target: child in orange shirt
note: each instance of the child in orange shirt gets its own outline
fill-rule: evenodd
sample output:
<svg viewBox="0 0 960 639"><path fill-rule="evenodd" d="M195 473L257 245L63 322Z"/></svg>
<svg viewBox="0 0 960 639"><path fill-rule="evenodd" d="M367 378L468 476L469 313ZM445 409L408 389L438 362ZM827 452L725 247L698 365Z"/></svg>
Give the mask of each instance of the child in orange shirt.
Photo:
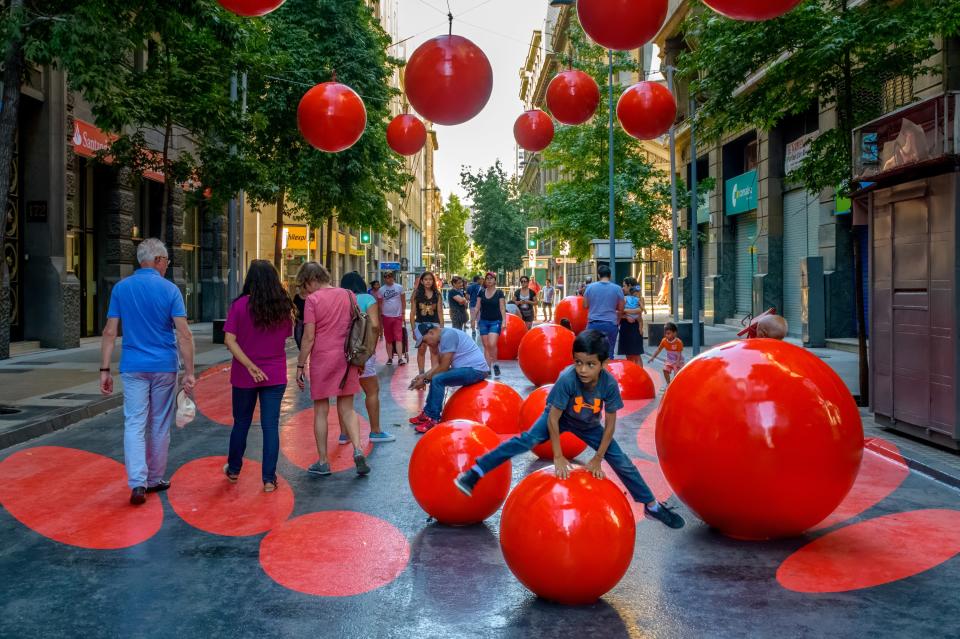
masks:
<svg viewBox="0 0 960 639"><path fill-rule="evenodd" d="M663 373L666 383L670 384L671 376L680 370L684 364L683 351L684 346L681 340L677 336L677 326L671 322L667 322L664 326L664 337L655 353L649 358L648 363L652 363L662 351L666 351L666 361L663 369Z"/></svg>

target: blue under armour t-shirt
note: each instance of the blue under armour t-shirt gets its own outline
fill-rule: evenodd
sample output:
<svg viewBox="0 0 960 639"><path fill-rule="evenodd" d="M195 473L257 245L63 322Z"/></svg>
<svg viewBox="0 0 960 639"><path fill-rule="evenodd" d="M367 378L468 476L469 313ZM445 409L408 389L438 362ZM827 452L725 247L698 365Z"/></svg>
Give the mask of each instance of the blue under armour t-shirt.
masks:
<svg viewBox="0 0 960 639"><path fill-rule="evenodd" d="M120 281L112 290L107 317L120 319L123 337L120 366L120 373L162 373L177 372L179 367L176 338L173 317L186 317L183 298L177 286L164 278L154 268L141 268L132 275Z"/></svg>
<svg viewBox="0 0 960 639"><path fill-rule="evenodd" d="M602 371L595 387L591 390L585 389L577 375L574 367L570 366L561 373L547 398L547 405L563 411L559 422L569 428L580 429L588 429L600 426L602 412L614 413L624 407L616 380L607 370Z"/></svg>

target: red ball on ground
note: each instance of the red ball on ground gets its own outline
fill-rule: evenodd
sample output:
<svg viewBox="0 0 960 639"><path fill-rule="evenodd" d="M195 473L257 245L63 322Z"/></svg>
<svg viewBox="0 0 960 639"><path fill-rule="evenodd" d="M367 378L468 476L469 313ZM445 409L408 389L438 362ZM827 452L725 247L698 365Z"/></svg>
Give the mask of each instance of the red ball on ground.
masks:
<svg viewBox="0 0 960 639"><path fill-rule="evenodd" d="M417 48L407 62L404 73L406 93L410 103L421 116L437 124L454 125L466 122L481 112L492 94L493 74L489 60L480 48L467 38L455 35L443 35L427 41Z"/></svg>
<svg viewBox="0 0 960 639"><path fill-rule="evenodd" d="M257 17L265 15L279 8L286 0L218 0L219 4L226 9L240 16L247 17Z"/></svg>
<svg viewBox="0 0 960 639"><path fill-rule="evenodd" d="M622 400L631 400L653 399L656 395L656 390L653 380L647 370L635 363L627 360L610 360L607 365L607 369L617 381Z"/></svg>
<svg viewBox="0 0 960 639"><path fill-rule="evenodd" d="M557 74L551 81L547 88L546 99L547 106L552 115L562 124L571 125L577 125L587 122L596 112L600 99L600 92L596 81L588 74L582 71L570 69Z"/></svg>
<svg viewBox="0 0 960 639"><path fill-rule="evenodd" d="M363 101L351 88L336 82L327 82L315 86L304 95L299 104L297 114L298 126L305 139L315 148L332 153L344 151L354 145L361 137L366 125L366 111Z"/></svg>
<svg viewBox="0 0 960 639"><path fill-rule="evenodd" d="M553 383L536 389L525 399L521 408L520 420L522 430L529 430L544 413L546 409L546 400L553 387ZM571 432L563 432L560 436L561 449L565 458L572 459L585 450L586 444ZM553 460L553 452L550 440L533 447L532 452L539 458L545 460Z"/></svg>
<svg viewBox="0 0 960 639"><path fill-rule="evenodd" d="M622 127L632 137L643 140L651 140L667 133L677 117L677 105L673 94L664 86L655 82L643 81L629 87L621 96L617 105L617 115Z"/></svg>
<svg viewBox="0 0 960 639"><path fill-rule="evenodd" d="M515 315L511 314L507 314L498 339L498 349L497 356L499 360L514 360L518 357L519 346L522 339L528 330L524 321Z"/></svg>
<svg viewBox="0 0 960 639"><path fill-rule="evenodd" d="M562 319L570 320L571 328L576 335L587 329L586 328L588 323L588 311L583 304L583 298L580 296L568 296L559 302L556 306L554 320L558 325Z"/></svg>
<svg viewBox="0 0 960 639"><path fill-rule="evenodd" d="M478 523L495 513L506 499L511 484L511 463L505 463L486 475L476 486L470 498L457 489L453 482L460 473L472 467L477 458L496 448L500 442L499 436L491 429L479 423L466 420L454 420L439 424L426 433L417 443L411 456L408 471L408 480L415 499L424 511L441 523L456 526Z"/></svg>
<svg viewBox="0 0 960 639"><path fill-rule="evenodd" d="M656 428L657 454L665 476L676 494L705 522L733 538L758 540L798 535L819 523L841 503L856 479L863 453L863 431L857 405L839 376L819 358L804 349L782 341L766 339L751 339L723 344L690 361L673 380L660 405Z"/></svg>
<svg viewBox="0 0 960 639"><path fill-rule="evenodd" d="M553 139L555 131L552 119L542 110L534 109L525 112L519 116L515 122L513 130L515 139L520 147L528 151L535 152L541 151L548 147Z"/></svg>
<svg viewBox="0 0 960 639"><path fill-rule="evenodd" d="M584 32L595 42L605 48L624 51L641 48L655 36L665 22L668 9L668 0L578 0L577 5L577 13Z"/></svg>
<svg viewBox="0 0 960 639"><path fill-rule="evenodd" d="M779 17L787 13L797 6L801 0L703 0L707 5L717 12L730 18L746 21L762 21Z"/></svg>
<svg viewBox="0 0 960 639"><path fill-rule="evenodd" d="M442 421L459 420L477 421L490 428L496 433L504 435L512 435L520 432L519 414L523 399L514 389L500 382L483 381L459 389L448 399L442 413Z"/></svg>
<svg viewBox="0 0 960 639"><path fill-rule="evenodd" d="M592 603L616 586L627 570L633 558L636 530L631 506L622 491L608 479L598 480L584 469L574 469L567 480L557 479L553 466L533 473L520 482L507 499L501 518L501 548L507 565L522 584L540 597L566 605L579 605Z"/></svg>
<svg viewBox="0 0 960 639"><path fill-rule="evenodd" d="M415 116L410 114L401 114L394 118L387 127L386 135L388 144L396 153L407 156L414 155L422 149L426 141L427 133L423 122Z"/></svg>
<svg viewBox="0 0 960 639"><path fill-rule="evenodd" d="M521 370L532 383L538 386L555 383L564 369L573 364L573 344L576 336L564 327L552 324L544 324L533 327L521 340L518 357Z"/></svg>

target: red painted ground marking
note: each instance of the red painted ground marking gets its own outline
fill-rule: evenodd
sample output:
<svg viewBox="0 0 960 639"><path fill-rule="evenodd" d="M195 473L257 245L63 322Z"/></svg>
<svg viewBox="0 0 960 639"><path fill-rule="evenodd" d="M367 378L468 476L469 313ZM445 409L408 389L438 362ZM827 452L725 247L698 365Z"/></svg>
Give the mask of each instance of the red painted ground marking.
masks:
<svg viewBox="0 0 960 639"><path fill-rule="evenodd" d="M318 456L313 428L314 413L312 409L306 409L296 414L282 424L280 430L281 450L290 462L305 470L318 460ZM340 433L340 427L335 405L331 404L328 416L328 456L332 471L337 472L354 468L352 444L340 445L338 441ZM368 421L358 413L361 439L364 454L369 455L372 445L369 440L370 426Z"/></svg>
<svg viewBox="0 0 960 639"><path fill-rule="evenodd" d="M324 511L305 515L283 523L264 537L260 549L260 563L267 575L283 587L299 592L318 596L343 597L365 593L391 583L405 570L409 560L410 549L406 538L397 528L382 519L362 513L347 511Z"/></svg>
<svg viewBox="0 0 960 639"><path fill-rule="evenodd" d="M851 490L834 512L811 530L819 530L831 527L862 513L882 501L896 490L909 475L909 470L894 443L872 438L866 442L862 463L856 480Z"/></svg>
<svg viewBox="0 0 960 639"><path fill-rule="evenodd" d="M651 403L654 399L642 399L638 400L624 400L624 407L618 413L618 419L624 419L642 410Z"/></svg>
<svg viewBox="0 0 960 639"><path fill-rule="evenodd" d="M634 458L632 461L645 481L651 489L657 501L665 501L673 495L672 490L663 475L658 462ZM637 523L645 518L643 505L634 501L632 497L608 463L605 460L602 464L602 468L606 476L618 486L625 493L633 511ZM584 454L587 459L590 452L588 449Z"/></svg>
<svg viewBox="0 0 960 639"><path fill-rule="evenodd" d="M200 375L197 381L194 396L199 412L213 422L232 427L233 423L232 396L232 386L230 382L230 372L232 366L228 363L209 369ZM296 385L296 359L289 359L288 364L288 382L281 410L281 419L296 403L296 398L300 391ZM255 410L253 418L254 424L260 421L259 405Z"/></svg>
<svg viewBox="0 0 960 639"><path fill-rule="evenodd" d="M18 451L0 462L0 502L16 519L35 532L60 543L90 549L115 549L131 547L150 539L162 526L164 509L157 495L148 495L146 504L138 506L129 505L129 494L124 466L116 461L100 455L71 448L44 446Z"/></svg>
<svg viewBox="0 0 960 639"><path fill-rule="evenodd" d="M180 467L171 479L171 486L168 492L168 499L175 512L191 526L212 534L227 536L246 536L264 533L280 524L290 516L294 507L294 494L288 483L278 475L278 489L272 493L264 493L261 475L261 463L246 458L237 484L229 483L222 470L227 458L218 456L196 459Z"/></svg>
<svg viewBox="0 0 960 639"><path fill-rule="evenodd" d="M405 366L398 366L394 364L394 371L390 381L390 391L395 403L406 411L412 416L419 414L423 408L428 392L426 388L420 391L407 390L410 382L417 375L415 353L412 353L412 362ZM427 362L429 364L429 353Z"/></svg>
<svg viewBox="0 0 960 639"><path fill-rule="evenodd" d="M657 457L656 442L656 421L659 409L655 408L643 421L637 433L637 444L640 450L654 457Z"/></svg>
<svg viewBox="0 0 960 639"><path fill-rule="evenodd" d="M827 534L802 547L782 563L777 572L777 579L784 588L802 593L819 593L842 592L873 587L908 578L935 567L960 553L960 510L929 509L893 514L857 523Z"/></svg>

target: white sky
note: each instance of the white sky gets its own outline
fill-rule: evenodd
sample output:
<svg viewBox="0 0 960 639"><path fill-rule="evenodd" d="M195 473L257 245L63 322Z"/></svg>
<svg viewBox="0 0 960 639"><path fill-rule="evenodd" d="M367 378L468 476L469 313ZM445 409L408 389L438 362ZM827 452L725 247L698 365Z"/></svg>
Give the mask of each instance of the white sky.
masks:
<svg viewBox="0 0 960 639"><path fill-rule="evenodd" d="M474 169L485 168L500 159L508 175L515 171L515 144L512 131L514 122L524 108L519 96L520 82L519 71L525 61L533 30L542 29L548 6L547 0L449 0L454 17L454 33L469 38L485 52L491 63L494 75L493 93L485 109L469 122L456 126L436 126L439 147L435 165L436 179L445 201L451 192L465 197L460 182L461 166L466 165ZM408 58L423 41L447 32L446 15L447 11L446 0L399 0L399 40L438 25L406 42Z"/></svg>

